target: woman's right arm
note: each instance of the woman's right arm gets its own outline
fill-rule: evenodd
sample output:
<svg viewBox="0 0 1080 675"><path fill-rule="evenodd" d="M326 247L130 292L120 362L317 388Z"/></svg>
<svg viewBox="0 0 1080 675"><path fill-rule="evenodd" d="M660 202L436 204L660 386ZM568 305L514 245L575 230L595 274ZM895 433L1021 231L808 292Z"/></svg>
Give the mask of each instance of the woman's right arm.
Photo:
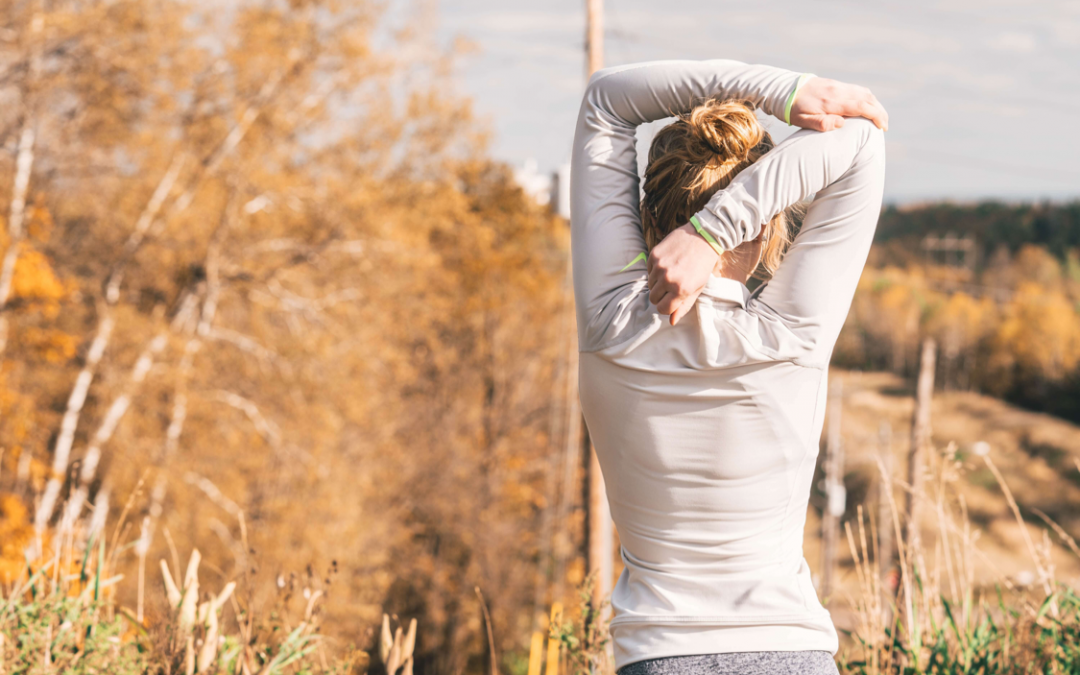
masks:
<svg viewBox="0 0 1080 675"><path fill-rule="evenodd" d="M826 365L846 317L870 248L882 204L885 164L884 133L865 119L853 119L837 130L826 133L803 130L790 137L738 175L727 188L715 194L697 217L708 220L726 242L739 243L755 238L763 224L784 209L814 194L801 228L773 277L757 292L747 305L748 313L773 327L774 350L805 365Z"/></svg>

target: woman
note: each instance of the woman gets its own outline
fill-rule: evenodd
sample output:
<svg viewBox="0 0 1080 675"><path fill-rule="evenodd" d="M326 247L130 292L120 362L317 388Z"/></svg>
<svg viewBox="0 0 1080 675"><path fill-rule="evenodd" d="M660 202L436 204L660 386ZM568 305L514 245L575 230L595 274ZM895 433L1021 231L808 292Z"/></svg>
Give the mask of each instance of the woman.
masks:
<svg viewBox="0 0 1080 675"><path fill-rule="evenodd" d="M582 409L605 477L612 516L619 531L625 568L612 594L615 665L622 675L649 673L835 673L836 633L827 611L819 604L802 551L802 533L824 413L828 362L868 253L881 204L885 157L882 132L867 120L838 117L864 115L886 126L884 111L868 91L775 68L726 61L648 63L599 71L590 81L578 120L572 167L572 227ZM636 126L675 114L682 118L657 136L646 174L645 196L640 198L634 147ZM803 130L773 148L744 107L727 99L745 100L782 119L831 132ZM816 192L800 231L785 252L785 211ZM744 284L763 256L772 263L772 278L751 293Z"/></svg>

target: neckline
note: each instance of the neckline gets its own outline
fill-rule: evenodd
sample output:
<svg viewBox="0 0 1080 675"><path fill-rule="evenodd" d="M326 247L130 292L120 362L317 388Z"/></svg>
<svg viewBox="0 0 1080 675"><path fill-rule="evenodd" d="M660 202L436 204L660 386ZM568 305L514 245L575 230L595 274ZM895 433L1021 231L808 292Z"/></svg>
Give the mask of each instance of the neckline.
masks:
<svg viewBox="0 0 1080 675"><path fill-rule="evenodd" d="M710 275L701 295L716 300L730 302L745 308L751 293L744 283L731 279L714 275Z"/></svg>

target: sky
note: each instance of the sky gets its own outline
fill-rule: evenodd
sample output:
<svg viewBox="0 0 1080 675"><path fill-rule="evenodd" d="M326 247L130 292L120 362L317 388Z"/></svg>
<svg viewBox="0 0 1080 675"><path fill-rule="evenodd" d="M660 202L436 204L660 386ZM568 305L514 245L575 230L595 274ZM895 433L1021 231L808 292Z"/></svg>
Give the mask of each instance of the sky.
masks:
<svg viewBox="0 0 1080 675"><path fill-rule="evenodd" d="M886 200L896 204L947 199L962 202L988 198L1011 201L1080 199L1080 1L962 0L682 0L678 1L605 0L605 66L662 59L726 58L783 67L871 87L890 113ZM544 173L569 160L576 115L584 85L584 0L441 0L438 5L439 39L467 38L476 49L458 63L458 87L474 99L476 114L490 134L492 155L518 167L532 157ZM778 140L790 132L782 122L768 125Z"/></svg>

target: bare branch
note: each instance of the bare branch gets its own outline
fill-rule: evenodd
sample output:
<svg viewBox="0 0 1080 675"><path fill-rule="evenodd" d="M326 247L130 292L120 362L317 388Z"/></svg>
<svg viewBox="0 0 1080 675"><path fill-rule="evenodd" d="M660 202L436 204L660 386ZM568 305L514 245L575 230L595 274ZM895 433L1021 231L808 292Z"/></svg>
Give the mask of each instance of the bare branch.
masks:
<svg viewBox="0 0 1080 675"><path fill-rule="evenodd" d="M279 354L261 344L253 338L233 330L221 327L212 327L208 330L206 338L232 344L244 352L252 355L264 362L277 362L280 358Z"/></svg>
<svg viewBox="0 0 1080 675"><path fill-rule="evenodd" d="M184 154L177 152L168 169L159 182L153 194L137 220L135 227L125 243L120 259L115 263L106 283L105 300L110 304L115 304L119 299L119 289L127 263L138 249L151 225L155 220L164 202L176 181L184 161Z"/></svg>
<svg viewBox="0 0 1080 675"><path fill-rule="evenodd" d="M51 482L57 480L66 473L72 445L79 417L83 407L98 364L112 335L114 320L106 311L99 322L97 333L88 351L85 364L78 376L69 398L54 451Z"/></svg>
<svg viewBox="0 0 1080 675"><path fill-rule="evenodd" d="M277 449L281 444L281 433L278 426L264 417L256 404L250 400L235 393L219 389L215 394L215 398L245 413L256 429L271 446Z"/></svg>
<svg viewBox="0 0 1080 675"><path fill-rule="evenodd" d="M313 320L317 320L322 312L331 307L342 302L348 302L364 297L360 288L347 288L336 291L320 298L305 298L286 289L275 279L270 279L266 286L269 293L264 293L255 288L250 291L253 300L262 304L278 307L287 312L301 312ZM270 298L274 299L268 302Z"/></svg>
<svg viewBox="0 0 1080 675"><path fill-rule="evenodd" d="M134 366L124 389L113 401L93 437L83 459L83 463L68 508L78 513L88 495L89 486L95 476L104 444L108 442L130 407L132 397L149 372L156 358L167 344L168 331L160 331L144 348ZM53 488L50 481L36 512L35 525L39 532L43 530L53 513L62 483ZM184 325L197 306L198 295L190 294L183 300L171 326Z"/></svg>

